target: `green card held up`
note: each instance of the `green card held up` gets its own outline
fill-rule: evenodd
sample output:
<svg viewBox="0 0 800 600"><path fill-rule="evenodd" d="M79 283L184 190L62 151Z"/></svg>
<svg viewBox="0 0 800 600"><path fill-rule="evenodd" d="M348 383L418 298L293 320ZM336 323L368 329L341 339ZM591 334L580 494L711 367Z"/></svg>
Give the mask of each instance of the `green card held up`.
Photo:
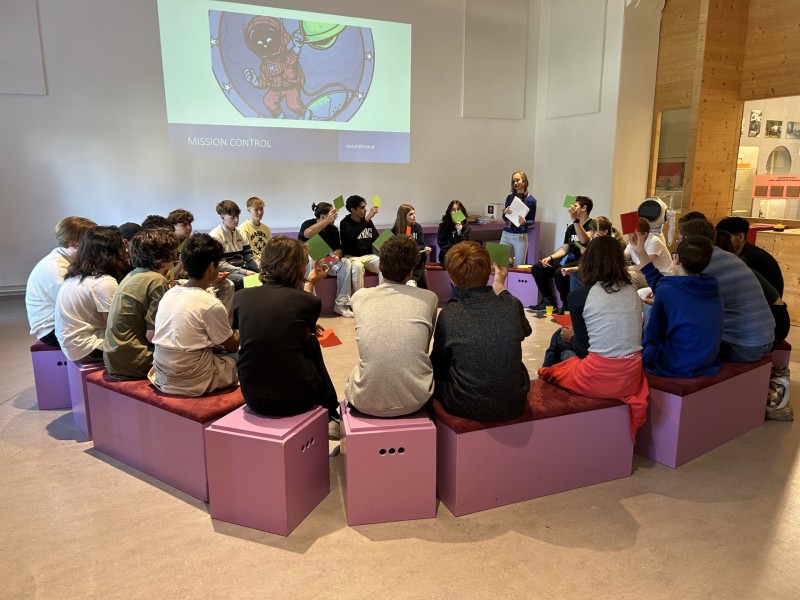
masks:
<svg viewBox="0 0 800 600"><path fill-rule="evenodd" d="M332 251L331 247L325 242L319 234L317 234L307 241L308 254L314 261L318 261L329 255Z"/></svg>
<svg viewBox="0 0 800 600"><path fill-rule="evenodd" d="M486 249L489 253L492 264L497 264L501 267L507 267L509 263L510 253L511 247L505 244L491 243L486 243Z"/></svg>
<svg viewBox="0 0 800 600"><path fill-rule="evenodd" d="M335 209L338 210L342 209L345 205L345 201L341 195L334 199L333 204Z"/></svg>
<svg viewBox="0 0 800 600"><path fill-rule="evenodd" d="M452 218L453 222L458 223L459 223L463 222L466 218L465 214L460 210L458 210L458 211L452 214Z"/></svg>
<svg viewBox="0 0 800 600"><path fill-rule="evenodd" d="M242 279L243 283L243 287L246 288L258 287L263 285L259 278L259 274L253 274L246 276Z"/></svg>
<svg viewBox="0 0 800 600"><path fill-rule="evenodd" d="M373 243L374 248L379 251L384 242L395 235L387 227Z"/></svg>
<svg viewBox="0 0 800 600"><path fill-rule="evenodd" d="M563 207L567 208L575 204L576 200L576 196L568 195L567 195L564 200Z"/></svg>
<svg viewBox="0 0 800 600"><path fill-rule="evenodd" d="M375 195L372 199L373 205L380 208L381 206L382 208L382 202L378 195Z"/></svg>

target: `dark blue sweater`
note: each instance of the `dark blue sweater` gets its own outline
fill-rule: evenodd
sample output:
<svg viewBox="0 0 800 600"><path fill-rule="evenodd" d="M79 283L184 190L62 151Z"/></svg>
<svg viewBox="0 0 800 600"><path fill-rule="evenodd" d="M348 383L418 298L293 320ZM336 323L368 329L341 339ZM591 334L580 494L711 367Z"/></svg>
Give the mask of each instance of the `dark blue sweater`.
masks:
<svg viewBox="0 0 800 600"><path fill-rule="evenodd" d="M654 293L654 302L644 334L642 355L644 368L649 373L660 376L676 378L690 378L718 373L722 365L718 356L723 330L723 305L716 278L703 274L695 276L662 276L654 266L650 263L641 269Z"/></svg>

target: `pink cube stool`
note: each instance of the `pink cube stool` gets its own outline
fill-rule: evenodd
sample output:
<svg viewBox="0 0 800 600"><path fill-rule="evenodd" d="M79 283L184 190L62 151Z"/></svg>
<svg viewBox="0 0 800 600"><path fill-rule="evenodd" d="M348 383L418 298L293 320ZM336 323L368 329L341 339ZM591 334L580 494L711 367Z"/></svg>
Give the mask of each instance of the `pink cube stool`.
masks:
<svg viewBox="0 0 800 600"><path fill-rule="evenodd" d="M510 268L508 274L506 284L507 290L521 302L525 307L538 304L539 300L539 291L531 273L530 269L526 269Z"/></svg>
<svg viewBox="0 0 800 600"><path fill-rule="evenodd" d="M60 349L43 343L37 340L30 348L38 407L39 410L71 409L70 390L67 369L68 360Z"/></svg>
<svg viewBox="0 0 800 600"><path fill-rule="evenodd" d="M340 409L343 431L341 446L344 468L343 490L348 525L356 525L436 517L436 429L424 409L404 417L388 418L371 417L348 408L346 402L342 402Z"/></svg>
<svg viewBox="0 0 800 600"><path fill-rule="evenodd" d="M784 340L775 347L772 352L772 356L773 366L788 368L789 366L791 351L792 348L790 344ZM37 388L38 390L38 383Z"/></svg>
<svg viewBox="0 0 800 600"><path fill-rule="evenodd" d="M426 276L428 289L434 292L437 296L440 303L444 303L450 300L452 295L451 281L447 272L441 264L435 263L428 263L426 266Z"/></svg>
<svg viewBox="0 0 800 600"><path fill-rule="evenodd" d="M212 422L242 405L243 399L239 388L224 390L196 398L181 397L164 394L153 387L148 380L124 381L114 380L104 371L97 371L87 376L87 392L95 449L174 487L202 501L208 501L204 430Z"/></svg>
<svg viewBox="0 0 800 600"><path fill-rule="evenodd" d="M330 492L328 444L328 410L318 407L297 416L278 418L260 417L241 407L212 423L206 430L206 456L211 517L217 519L285 536L290 534Z"/></svg>
<svg viewBox="0 0 800 600"><path fill-rule="evenodd" d="M92 440L92 433L91 424L89 416L89 408L86 399L86 380L88 375L95 372L104 370L103 362L86 365L69 361L67 368L68 385L69 389L73 420L77 426L87 438L88 440Z"/></svg>
<svg viewBox="0 0 800 600"><path fill-rule="evenodd" d="M532 380L527 403L521 416L511 421L481 422L457 417L446 412L438 400L434 400L437 435L437 495L455 517L581 487L630 476L632 468L633 443L630 432L628 406L616 400L593 399L575 395L541 380Z"/></svg>
<svg viewBox="0 0 800 600"><path fill-rule="evenodd" d="M650 391L646 422L637 432L635 452L672 468L678 467L761 425L764 421L772 359L767 357L755 363L725 363L721 371L715 375L690 379L674 379L647 375Z"/></svg>

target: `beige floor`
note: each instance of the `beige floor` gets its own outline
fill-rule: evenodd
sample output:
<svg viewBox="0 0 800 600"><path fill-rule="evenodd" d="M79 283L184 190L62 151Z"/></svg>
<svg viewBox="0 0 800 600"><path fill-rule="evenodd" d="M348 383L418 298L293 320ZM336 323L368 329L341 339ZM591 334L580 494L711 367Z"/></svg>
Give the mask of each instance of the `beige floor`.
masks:
<svg viewBox="0 0 800 600"><path fill-rule="evenodd" d="M27 345L28 341L22 298L0 298L0 351L5 378L0 387L0 598L739 598L800 599L800 473L797 466L800 431L795 423L771 422L675 471L635 456L633 477L454 519L442 504L435 519L347 528L344 518L340 479L340 458L331 459L331 495L287 538L211 520L204 504L96 452L80 435L67 411L37 412ZM339 391L354 361L352 320L324 319L345 343L325 353ZM554 323L532 318L535 333L525 346L526 365L534 373ZM789 339L800 349L800 333L795 327Z"/></svg>

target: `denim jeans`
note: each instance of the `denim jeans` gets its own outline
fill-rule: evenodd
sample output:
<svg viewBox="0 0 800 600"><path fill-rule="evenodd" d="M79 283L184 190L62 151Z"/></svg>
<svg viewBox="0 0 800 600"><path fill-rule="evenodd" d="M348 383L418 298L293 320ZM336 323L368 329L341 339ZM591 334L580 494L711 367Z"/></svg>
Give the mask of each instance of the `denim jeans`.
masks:
<svg viewBox="0 0 800 600"><path fill-rule="evenodd" d="M503 231L501 235L500 244L510 245L513 249L514 259L513 266L518 266L521 264L527 264L528 246L528 234L526 233L516 234Z"/></svg>
<svg viewBox="0 0 800 600"><path fill-rule="evenodd" d="M765 345L752 347L737 345L722 341L719 354L721 359L726 362L741 363L750 363L755 362L765 357L772 349L774 344L770 343Z"/></svg>
<svg viewBox="0 0 800 600"><path fill-rule="evenodd" d="M575 356L577 356L568 343L564 341L561 335L561 327L551 336L550 344L544 355L543 367L549 367Z"/></svg>

